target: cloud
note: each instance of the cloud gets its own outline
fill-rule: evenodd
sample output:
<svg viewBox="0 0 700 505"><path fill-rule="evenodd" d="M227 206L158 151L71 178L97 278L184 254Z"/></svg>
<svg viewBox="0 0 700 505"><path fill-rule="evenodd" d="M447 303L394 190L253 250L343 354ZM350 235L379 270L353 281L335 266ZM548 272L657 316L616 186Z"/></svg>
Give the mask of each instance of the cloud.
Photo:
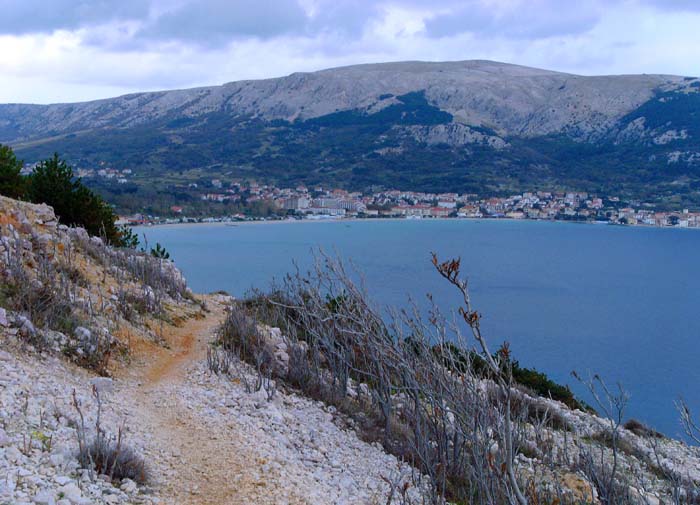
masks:
<svg viewBox="0 0 700 505"><path fill-rule="evenodd" d="M470 0L428 19L425 24L426 34L433 38L448 37L465 33L496 36L509 38L533 40L566 35L574 35L586 32L593 28L602 16L601 10L596 2L579 2L576 9L564 8L562 1L550 0L521 0L506 2L490 2Z"/></svg>
<svg viewBox="0 0 700 505"><path fill-rule="evenodd" d="M371 20L383 17L383 11L382 2L364 2L357 0L319 0L311 11L308 26L308 33L314 34L331 32L339 35L359 37L364 31Z"/></svg>
<svg viewBox="0 0 700 505"><path fill-rule="evenodd" d="M378 3L359 0L49 0L5 0L0 21L0 35L51 34L57 31L80 31L86 44L118 50L133 51L155 43L167 43L188 44L211 48L222 47L232 42L253 38L264 40L286 36L313 37L322 33L332 33L346 37L357 37L361 35L367 23L380 12Z"/></svg>
<svg viewBox="0 0 700 505"><path fill-rule="evenodd" d="M217 46L227 44L233 39L255 37L263 39L297 33L302 34L307 24L306 13L296 0L214 0L196 1L190 0L184 4L168 10L161 14L151 23L146 24L136 33L137 38L156 40L176 41L206 46Z"/></svg>
<svg viewBox="0 0 700 505"><path fill-rule="evenodd" d="M188 43L214 48L225 46L230 43L252 38L263 40L289 36L312 38L322 34L332 34L344 38L356 38L361 36L369 21L382 13L377 3L354 0L316 0L304 2L300 0L188 0L166 10L144 25L135 33L135 40Z"/></svg>
<svg viewBox="0 0 700 505"><path fill-rule="evenodd" d="M659 12L700 11L700 0L580 0L573 5L559 0L48 0L4 0L0 26L0 34L49 34L59 30L73 31L82 30L87 44L130 51L155 43L191 44L209 48L220 47L247 38L268 39L287 36L314 37L322 33L332 33L341 38L357 40L372 23L381 23L386 14L399 10L412 11L423 24L428 38L442 38L467 33L483 36L530 40L576 35L590 31L608 11L621 7L631 12L646 7Z"/></svg>
<svg viewBox="0 0 700 505"><path fill-rule="evenodd" d="M142 0L48 0L10 0L2 2L2 12L0 16L0 34L8 34L17 35L35 33L50 33L60 30L73 30L89 26L101 25L115 21L123 21L147 18L149 11L149 2Z"/></svg>
<svg viewBox="0 0 700 505"><path fill-rule="evenodd" d="M643 3L654 7L662 11L700 11L700 2L697 0L642 0Z"/></svg>
<svg viewBox="0 0 700 505"><path fill-rule="evenodd" d="M407 60L445 60L489 59L580 74L659 73L698 75L697 49L700 45L700 0L581 0L573 3L550 0L0 0L4 9L0 22L0 102L31 102L78 101L140 91L200 86L237 80L276 77L298 71L311 71L349 64Z"/></svg>

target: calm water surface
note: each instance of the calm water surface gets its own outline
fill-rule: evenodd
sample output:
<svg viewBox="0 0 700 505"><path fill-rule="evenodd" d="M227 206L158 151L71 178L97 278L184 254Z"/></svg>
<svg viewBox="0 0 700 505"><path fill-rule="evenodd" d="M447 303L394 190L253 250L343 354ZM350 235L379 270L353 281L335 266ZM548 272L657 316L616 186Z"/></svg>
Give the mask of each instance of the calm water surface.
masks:
<svg viewBox="0 0 700 505"><path fill-rule="evenodd" d="M700 366L700 231L536 222L449 220L358 221L354 222L313 222L264 224L168 226L139 229L153 246L157 241L164 245L185 273L193 289L199 293L223 289L239 297L252 287L263 288L293 269L293 259L302 267L311 265L310 252L318 246L352 260L364 272L371 297L380 304L405 305L408 296L421 301L429 291L443 307L454 307L459 300L429 264L430 252L435 250L441 258L462 256L463 272L469 277L474 305L484 314L484 328L493 349L507 339L521 365L539 368L556 380L567 384L584 397L581 387L570 376L571 371L598 373L609 382L621 381L631 396L628 416L641 419L669 435L681 434L673 402L682 395L700 415Z"/></svg>

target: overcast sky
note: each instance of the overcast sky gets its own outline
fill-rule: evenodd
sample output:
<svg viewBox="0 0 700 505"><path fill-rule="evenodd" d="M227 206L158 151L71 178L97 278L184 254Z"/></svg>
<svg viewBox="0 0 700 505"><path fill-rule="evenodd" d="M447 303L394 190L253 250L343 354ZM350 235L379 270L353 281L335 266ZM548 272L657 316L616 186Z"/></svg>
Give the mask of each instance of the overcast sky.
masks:
<svg viewBox="0 0 700 505"><path fill-rule="evenodd" d="M38 103L81 101L133 92L217 84L235 80L264 78L349 64L388 61L489 59L581 74L662 73L700 76L700 0L158 0L0 0L0 102L29 102Z"/></svg>

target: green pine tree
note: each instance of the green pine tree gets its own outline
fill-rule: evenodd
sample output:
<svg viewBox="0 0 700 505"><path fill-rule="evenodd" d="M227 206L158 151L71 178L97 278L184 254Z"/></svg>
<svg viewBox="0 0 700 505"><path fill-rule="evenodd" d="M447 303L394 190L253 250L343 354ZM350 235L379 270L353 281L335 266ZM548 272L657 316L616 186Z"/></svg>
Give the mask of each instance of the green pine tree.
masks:
<svg viewBox="0 0 700 505"><path fill-rule="evenodd" d="M25 178L20 174L23 163L17 159L12 149L8 146L0 144L0 194L17 199L21 199L26 197L26 189Z"/></svg>
<svg viewBox="0 0 700 505"><path fill-rule="evenodd" d="M40 163L34 170L29 179L29 199L36 203L45 203L53 207L55 212L64 224L82 226L92 235L104 237L109 243L119 246L126 245L122 233L115 223L116 217L111 207L98 195L82 184L81 180L75 177L71 167L55 153L53 157Z"/></svg>
<svg viewBox="0 0 700 505"><path fill-rule="evenodd" d="M159 243L157 243L155 248L152 248L150 252L152 256L161 259L170 259L170 255L164 247Z"/></svg>

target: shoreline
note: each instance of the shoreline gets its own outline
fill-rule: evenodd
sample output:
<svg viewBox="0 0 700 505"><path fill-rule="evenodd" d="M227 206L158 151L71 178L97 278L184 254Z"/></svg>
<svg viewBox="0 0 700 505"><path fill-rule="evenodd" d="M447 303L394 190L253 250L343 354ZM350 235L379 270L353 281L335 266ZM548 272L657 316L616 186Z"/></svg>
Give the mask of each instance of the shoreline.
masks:
<svg viewBox="0 0 700 505"><path fill-rule="evenodd" d="M259 225L304 224L331 223L385 222L393 222L397 221L416 222L452 221L459 222L518 222L587 225L594 225L630 229L688 230L700 230L700 227L657 226L653 225L629 225L605 222L543 219L492 218L488 217L476 218L449 218L441 217L414 219L402 217L379 217L375 218L349 218L327 219L291 219L228 221L160 223L139 224L131 227L136 229L159 228L165 227L174 228L180 228L201 226L224 227L231 227Z"/></svg>
<svg viewBox="0 0 700 505"><path fill-rule="evenodd" d="M230 227L257 225L294 224L331 223L346 223L372 221L409 221L404 218L353 218L331 219L290 219L268 220L221 221L207 222L166 223L161 223L145 224L133 226L133 228L177 227L183 227L207 225L221 227L225 226ZM427 220L457 220L452 218L432 218Z"/></svg>

